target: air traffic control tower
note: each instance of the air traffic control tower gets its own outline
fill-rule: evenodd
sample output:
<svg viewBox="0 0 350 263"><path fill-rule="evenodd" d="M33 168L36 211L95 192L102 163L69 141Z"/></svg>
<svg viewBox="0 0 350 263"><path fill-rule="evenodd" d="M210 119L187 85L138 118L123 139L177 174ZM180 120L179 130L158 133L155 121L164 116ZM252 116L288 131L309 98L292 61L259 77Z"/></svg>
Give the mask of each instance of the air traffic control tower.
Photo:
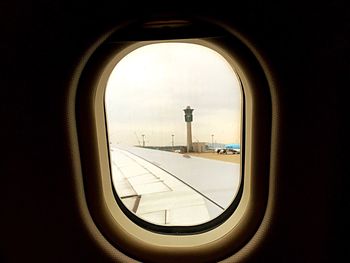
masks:
<svg viewBox="0 0 350 263"><path fill-rule="evenodd" d="M193 150L192 143L192 136L191 127L191 123L193 120L193 115L192 113L194 109L191 109L190 106L187 106L185 110L184 108L185 116L185 121L187 124L187 152L191 152Z"/></svg>

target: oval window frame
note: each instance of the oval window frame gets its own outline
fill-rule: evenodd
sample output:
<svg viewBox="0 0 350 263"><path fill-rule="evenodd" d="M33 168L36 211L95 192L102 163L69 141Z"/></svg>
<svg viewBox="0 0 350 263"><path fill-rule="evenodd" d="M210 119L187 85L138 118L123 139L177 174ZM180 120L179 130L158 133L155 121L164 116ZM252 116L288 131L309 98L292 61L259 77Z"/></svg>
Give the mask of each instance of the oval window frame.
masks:
<svg viewBox="0 0 350 263"><path fill-rule="evenodd" d="M253 236L262 221L266 209L269 192L269 171L271 144L272 112L270 86L264 70L255 55L236 32L213 24L206 21L189 20L201 28L209 28L202 37L201 31L196 35L198 28L190 30L195 38L187 38L186 33L174 40L173 32L168 34L169 24L162 28L163 35L159 34L152 35L145 33L141 34L144 39L128 39L134 29L142 32L146 29L133 21L103 36L86 57L81 67L83 71L77 71L76 76L80 80L72 88L76 93L73 99L80 156L84 193L91 217L99 230L106 239L116 247L132 257L142 260L157 260L171 255L174 261L183 258L206 258L210 260L216 260L224 258L240 248ZM167 234L158 233L142 228L129 219L116 203L113 193L110 177L109 154L104 115L104 97L103 90L109 75L115 64L119 60L132 50L146 42L178 41L179 39L206 46L223 55L236 71L241 80L245 95L244 138L244 152L242 152L242 167L244 167L242 198L234 212L230 217L215 228L189 235ZM106 46L109 42L119 43L112 48ZM126 40L117 39L125 37L126 30ZM162 25L161 21L156 25Z"/></svg>
<svg viewBox="0 0 350 263"><path fill-rule="evenodd" d="M243 179L244 177L242 167L242 163L240 163L240 173L239 186L237 192L235 192L233 197L232 202L225 210L216 217L205 222L200 224L185 226L178 226L174 225L170 226L156 224L145 220L138 216L125 206L118 195L113 184L113 179L112 181L113 191L116 201L125 214L133 221L138 225L146 229L157 233L181 235L202 233L210 230L216 227L226 220L234 212L238 205L240 201L242 195L244 182ZM127 54L129 54L138 49L148 45L162 43L189 43L193 44L193 40L169 40L165 41L146 41L136 44L136 49L132 44L129 50L120 53L126 54L125 56L117 60L116 65L120 61L124 59ZM242 88L242 84L240 83L241 93L241 115L244 115L244 107L243 103L244 97L244 93ZM232 70L235 78L240 82L239 76L232 67ZM196 44L203 46L203 45L197 43L204 43L206 42L196 40ZM244 145L244 138L241 138L241 144ZM244 147L242 150L242 156L244 153ZM218 53L217 55L222 55ZM112 71L115 69L113 67ZM116 61L113 61L112 64ZM225 59L224 57L221 58ZM104 85L105 83L101 84Z"/></svg>

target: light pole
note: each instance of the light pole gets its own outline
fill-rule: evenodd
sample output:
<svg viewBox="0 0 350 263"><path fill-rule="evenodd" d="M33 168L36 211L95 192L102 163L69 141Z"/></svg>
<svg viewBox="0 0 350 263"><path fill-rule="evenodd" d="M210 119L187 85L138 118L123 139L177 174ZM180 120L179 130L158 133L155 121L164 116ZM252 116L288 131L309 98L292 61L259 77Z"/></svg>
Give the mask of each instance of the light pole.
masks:
<svg viewBox="0 0 350 263"><path fill-rule="evenodd" d="M145 136L146 135L142 134L142 144L144 148L145 146Z"/></svg>
<svg viewBox="0 0 350 263"><path fill-rule="evenodd" d="M212 147L214 150L214 141L213 137L214 139L214 134L211 135L212 139Z"/></svg>
<svg viewBox="0 0 350 263"><path fill-rule="evenodd" d="M170 135L172 136L172 150L174 147L174 134Z"/></svg>

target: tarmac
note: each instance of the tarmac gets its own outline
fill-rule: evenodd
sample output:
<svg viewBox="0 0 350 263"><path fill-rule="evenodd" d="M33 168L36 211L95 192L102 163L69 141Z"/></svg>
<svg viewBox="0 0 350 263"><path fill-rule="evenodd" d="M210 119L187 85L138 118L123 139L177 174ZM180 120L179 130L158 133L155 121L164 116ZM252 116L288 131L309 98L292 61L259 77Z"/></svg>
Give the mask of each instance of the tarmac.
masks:
<svg viewBox="0 0 350 263"><path fill-rule="evenodd" d="M241 162L240 157L241 157L240 154L222 154L206 152L202 152L204 153L188 153L189 155L198 157L203 158L211 159L228 162L234 163L238 163L239 164Z"/></svg>

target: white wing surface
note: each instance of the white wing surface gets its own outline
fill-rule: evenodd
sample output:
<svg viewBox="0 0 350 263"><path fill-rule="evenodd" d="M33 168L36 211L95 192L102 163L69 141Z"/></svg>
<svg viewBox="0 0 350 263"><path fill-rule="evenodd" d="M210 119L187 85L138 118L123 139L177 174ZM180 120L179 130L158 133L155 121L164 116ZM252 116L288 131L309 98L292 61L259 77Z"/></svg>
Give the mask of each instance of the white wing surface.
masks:
<svg viewBox="0 0 350 263"><path fill-rule="evenodd" d="M174 153L137 147L119 146L111 148L112 176L113 184L118 195L125 205L139 217L154 224L163 225L175 225L180 226L197 225L208 221L218 216L229 206L234 199L238 191L240 182L240 168L238 164L212 160Z"/></svg>

